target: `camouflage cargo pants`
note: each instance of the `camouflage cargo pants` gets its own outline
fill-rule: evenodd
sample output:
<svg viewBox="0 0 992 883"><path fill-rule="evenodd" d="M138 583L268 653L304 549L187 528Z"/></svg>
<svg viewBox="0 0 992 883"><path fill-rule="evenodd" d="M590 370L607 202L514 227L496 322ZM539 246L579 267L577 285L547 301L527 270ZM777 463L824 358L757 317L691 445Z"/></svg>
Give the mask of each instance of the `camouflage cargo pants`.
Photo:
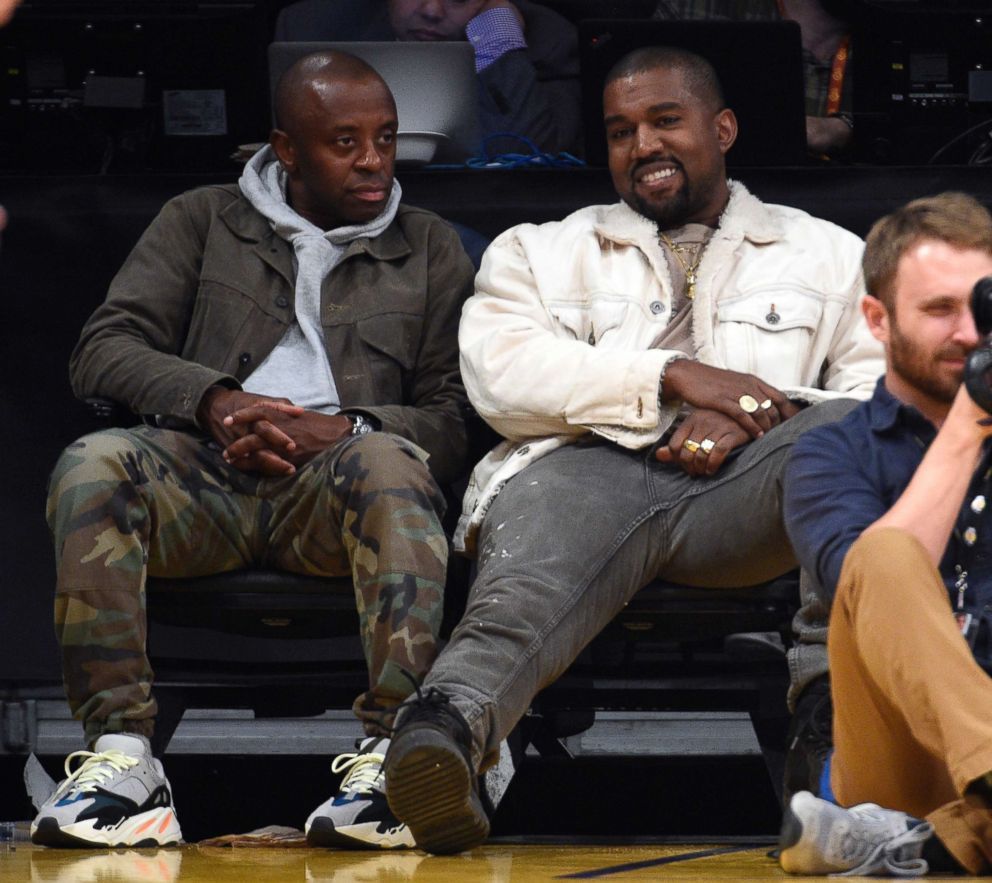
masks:
<svg viewBox="0 0 992 883"><path fill-rule="evenodd" d="M420 680L436 657L448 547L440 522L445 502L415 446L384 432L343 439L289 477L265 478L243 474L225 464L216 447L197 435L141 426L131 430L108 430L85 437L66 448L51 477L47 513L55 544L58 574L54 620L62 652L64 685L73 715L83 722L88 743L104 732L123 730L151 734L157 706L151 691L153 672L146 653L145 576L197 576L257 566L313 575L352 576L371 688L356 699L353 709L371 735L389 721L389 711L412 691L404 670Z"/></svg>

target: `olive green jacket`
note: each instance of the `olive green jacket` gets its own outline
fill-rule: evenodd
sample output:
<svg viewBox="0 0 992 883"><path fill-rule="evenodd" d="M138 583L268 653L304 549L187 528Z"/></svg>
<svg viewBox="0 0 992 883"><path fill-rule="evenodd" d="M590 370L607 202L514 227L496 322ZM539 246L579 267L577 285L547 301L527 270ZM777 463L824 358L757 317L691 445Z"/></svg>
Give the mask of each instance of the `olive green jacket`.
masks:
<svg viewBox="0 0 992 883"><path fill-rule="evenodd" d="M192 424L203 392L216 383L236 389L278 344L294 317L294 263L292 247L277 235L234 185L200 187L170 200L150 225L111 284L107 298L86 323L69 365L75 395L110 397L138 413ZM385 430L411 440L430 454L431 469L439 482L449 481L463 471L466 449L463 415L466 401L458 370L457 330L461 304L471 292L474 271L453 228L431 212L401 205L394 221L379 237L350 242L342 259L323 282L321 309L324 341L344 411L373 415Z"/></svg>

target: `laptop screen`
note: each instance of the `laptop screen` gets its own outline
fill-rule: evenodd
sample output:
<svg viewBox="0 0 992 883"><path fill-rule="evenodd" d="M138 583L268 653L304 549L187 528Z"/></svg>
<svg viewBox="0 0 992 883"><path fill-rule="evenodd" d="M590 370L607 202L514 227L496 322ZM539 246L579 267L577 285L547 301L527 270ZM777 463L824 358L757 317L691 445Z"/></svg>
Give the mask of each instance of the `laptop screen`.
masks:
<svg viewBox="0 0 992 883"><path fill-rule="evenodd" d="M269 45L269 71L270 95L274 95L279 78L299 58L317 51L343 51L358 57L370 64L385 80L396 101L399 126L397 142L397 162L411 164L436 161L460 161L478 152L479 144L477 79L475 73L473 48L466 42L388 42L276 42Z"/></svg>
<svg viewBox="0 0 992 883"><path fill-rule="evenodd" d="M603 81L611 67L631 50L649 46L663 45L686 49L706 58L714 66L722 84L728 106L734 111L739 123L738 139L727 155L728 166L774 166L806 163L805 107L800 29L795 22L658 21L652 20L586 20L579 23L581 73L587 162L596 165L606 165L606 145L602 108Z"/></svg>

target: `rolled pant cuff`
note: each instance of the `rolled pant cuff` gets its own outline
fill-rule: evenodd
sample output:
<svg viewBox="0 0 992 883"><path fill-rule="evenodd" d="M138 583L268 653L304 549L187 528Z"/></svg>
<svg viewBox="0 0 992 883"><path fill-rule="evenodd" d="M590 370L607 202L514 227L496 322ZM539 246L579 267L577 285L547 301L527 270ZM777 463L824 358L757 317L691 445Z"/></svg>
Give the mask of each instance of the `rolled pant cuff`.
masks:
<svg viewBox="0 0 992 883"><path fill-rule="evenodd" d="M126 719L119 721L91 720L87 721L84 726L85 743L91 747L99 737L107 734L126 733L142 736L149 740L154 736L155 718L145 718L143 719Z"/></svg>
<svg viewBox="0 0 992 883"><path fill-rule="evenodd" d="M987 875L992 868L987 851L992 845L988 838L992 835L992 812L976 798L967 797L946 804L929 813L926 818L933 826L938 837L955 860L972 875Z"/></svg>

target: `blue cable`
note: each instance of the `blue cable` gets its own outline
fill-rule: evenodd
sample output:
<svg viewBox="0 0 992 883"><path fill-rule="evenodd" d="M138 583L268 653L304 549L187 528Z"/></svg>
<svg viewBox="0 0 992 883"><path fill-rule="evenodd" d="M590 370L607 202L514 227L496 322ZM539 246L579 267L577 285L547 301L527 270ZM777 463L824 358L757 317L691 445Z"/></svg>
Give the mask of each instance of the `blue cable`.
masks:
<svg viewBox="0 0 992 883"><path fill-rule="evenodd" d="M584 161L565 151L555 154L543 153L532 140L518 134L507 132L496 132L483 138L479 154L469 158L462 164L446 164L430 165L430 169L452 169L459 168L488 169L511 169L541 167L562 168L586 166ZM489 144L497 139L510 139L521 142L530 149L530 153L513 153L489 154Z"/></svg>

